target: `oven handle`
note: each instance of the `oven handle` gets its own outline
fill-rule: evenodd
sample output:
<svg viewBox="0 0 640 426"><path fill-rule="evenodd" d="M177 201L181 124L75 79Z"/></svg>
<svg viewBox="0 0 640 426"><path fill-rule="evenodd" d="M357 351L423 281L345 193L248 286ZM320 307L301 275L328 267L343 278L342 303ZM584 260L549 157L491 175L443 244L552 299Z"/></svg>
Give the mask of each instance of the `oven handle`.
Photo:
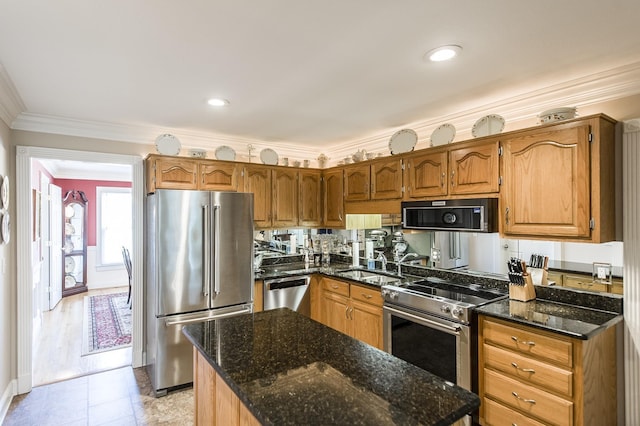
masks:
<svg viewBox="0 0 640 426"><path fill-rule="evenodd" d="M444 332L457 334L461 332L462 328L459 326L451 326L419 316L387 306L384 306L384 310L385 310L391 313L397 314L421 324L427 325Z"/></svg>

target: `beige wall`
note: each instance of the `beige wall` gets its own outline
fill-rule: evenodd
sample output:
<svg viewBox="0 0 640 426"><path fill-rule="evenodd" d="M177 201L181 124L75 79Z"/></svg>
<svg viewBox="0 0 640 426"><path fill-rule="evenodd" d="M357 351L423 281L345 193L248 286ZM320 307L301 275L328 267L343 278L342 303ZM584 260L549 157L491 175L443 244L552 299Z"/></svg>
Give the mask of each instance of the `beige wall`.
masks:
<svg viewBox="0 0 640 426"><path fill-rule="evenodd" d="M11 348L15 348L16 335L15 285L16 267L13 258L16 249L15 238L11 238L9 244L0 244L0 322L3 326L0 335L0 395L7 390L11 381L15 377L16 365L16 355ZM13 156L10 141L10 130L0 119L0 175L9 177L10 185L10 200L11 236L15 237L15 193L14 188L15 176Z"/></svg>

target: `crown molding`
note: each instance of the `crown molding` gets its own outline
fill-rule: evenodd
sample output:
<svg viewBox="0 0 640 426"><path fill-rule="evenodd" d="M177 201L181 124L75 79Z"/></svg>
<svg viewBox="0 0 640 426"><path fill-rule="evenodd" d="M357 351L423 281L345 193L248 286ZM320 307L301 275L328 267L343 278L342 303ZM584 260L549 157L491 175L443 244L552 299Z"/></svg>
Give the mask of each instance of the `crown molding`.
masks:
<svg viewBox="0 0 640 426"><path fill-rule="evenodd" d="M0 63L0 119L9 127L11 127L12 123L20 113L21 113L27 109L12 81L3 65Z"/></svg>
<svg viewBox="0 0 640 426"><path fill-rule="evenodd" d="M26 110L5 71L0 66L0 90L4 87L9 89L10 108L0 105L0 118L9 122L12 129L101 139L153 145L157 136L166 133L174 134L181 142L184 154L191 148L212 150L221 145L228 145L236 151L238 160L249 161L259 158L259 151L268 147L277 151L281 157L288 157L292 160L316 159L321 152L328 155L332 164L360 149L364 149L368 152L380 152L388 156L388 141L395 132L403 128L413 128L418 135L417 150L430 146L430 134L442 123L452 123L456 128L456 141L471 138L471 129L478 118L491 113L499 113L508 124L535 119L540 111L559 106L574 106L580 108L633 95L640 93L640 61L606 70L497 100L477 99L472 106L463 110L406 124L400 127L382 129L364 137L326 144L320 148L289 142L273 142L205 132L192 132L176 129L88 121L20 112ZM208 156L213 157L213 150Z"/></svg>

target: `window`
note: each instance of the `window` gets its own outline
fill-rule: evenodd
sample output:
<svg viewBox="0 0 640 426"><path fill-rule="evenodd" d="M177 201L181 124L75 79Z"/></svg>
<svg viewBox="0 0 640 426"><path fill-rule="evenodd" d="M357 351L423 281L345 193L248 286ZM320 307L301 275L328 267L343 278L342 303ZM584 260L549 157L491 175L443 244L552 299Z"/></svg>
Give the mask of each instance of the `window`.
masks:
<svg viewBox="0 0 640 426"><path fill-rule="evenodd" d="M96 187L97 209L97 221L96 225L97 229L97 267L114 266L123 266L122 247L125 246L131 250L132 232L132 203L131 188L115 187Z"/></svg>

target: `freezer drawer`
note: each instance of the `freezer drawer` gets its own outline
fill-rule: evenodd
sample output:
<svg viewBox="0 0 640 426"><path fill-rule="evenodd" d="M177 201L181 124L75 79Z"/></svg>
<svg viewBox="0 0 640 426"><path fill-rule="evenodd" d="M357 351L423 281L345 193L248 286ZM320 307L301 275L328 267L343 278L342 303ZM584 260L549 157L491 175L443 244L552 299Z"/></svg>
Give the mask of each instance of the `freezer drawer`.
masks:
<svg viewBox="0 0 640 426"><path fill-rule="evenodd" d="M183 386L193 382L193 346L182 333L182 329L186 324L248 313L252 312L252 305L240 305L232 307L189 314L156 318L153 324L149 324L147 362L147 370L156 396L163 396L172 388Z"/></svg>

